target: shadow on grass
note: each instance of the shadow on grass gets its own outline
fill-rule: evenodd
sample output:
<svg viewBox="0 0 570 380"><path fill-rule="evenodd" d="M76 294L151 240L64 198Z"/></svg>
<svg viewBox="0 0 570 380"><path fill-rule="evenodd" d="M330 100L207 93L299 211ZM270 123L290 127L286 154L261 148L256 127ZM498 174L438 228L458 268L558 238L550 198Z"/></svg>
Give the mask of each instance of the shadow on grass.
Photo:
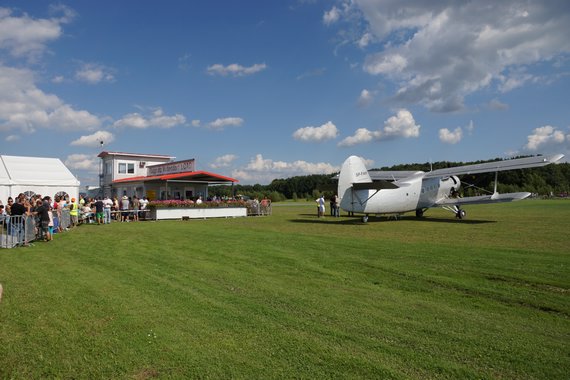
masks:
<svg viewBox="0 0 570 380"><path fill-rule="evenodd" d="M440 223L458 223L471 225L495 223L497 221L485 220L473 220L467 219L459 220L455 218L431 218L427 217L419 218L412 216L404 216L397 219L385 217L380 217L370 216L367 223L362 222L362 217L356 216L342 216L339 218L329 216L322 218L318 218L312 214L299 214L302 216L312 217L312 219L291 219L288 221L295 223L305 223L309 224L318 223L352 225L357 224L384 223L389 222L393 223L396 222L404 222L408 221L417 222Z"/></svg>

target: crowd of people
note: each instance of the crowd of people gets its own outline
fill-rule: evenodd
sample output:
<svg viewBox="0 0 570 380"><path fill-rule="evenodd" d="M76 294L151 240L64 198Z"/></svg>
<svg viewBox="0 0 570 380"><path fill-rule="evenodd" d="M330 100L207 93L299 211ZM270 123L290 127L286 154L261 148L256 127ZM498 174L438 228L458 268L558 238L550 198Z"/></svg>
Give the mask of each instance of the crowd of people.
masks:
<svg viewBox="0 0 570 380"><path fill-rule="evenodd" d="M15 198L9 197L5 205L0 199L0 227L7 230L13 236L17 236L20 241L20 236L25 233L26 221L30 216L35 220L35 240L51 241L54 234L74 227L82 223L109 224L112 220L123 222L138 221L146 213L149 200L145 197L141 198L124 196L123 197L87 198L81 195L77 200L66 195L44 196L37 194L30 196L21 193ZM68 216L69 220L64 221Z"/></svg>
<svg viewBox="0 0 570 380"><path fill-rule="evenodd" d="M149 201L146 197L138 198L137 196L129 197L125 195L120 198L116 197L94 198L80 200L81 214L84 222L94 222L98 224L109 224L113 220L121 222L139 221L140 219L145 217Z"/></svg>

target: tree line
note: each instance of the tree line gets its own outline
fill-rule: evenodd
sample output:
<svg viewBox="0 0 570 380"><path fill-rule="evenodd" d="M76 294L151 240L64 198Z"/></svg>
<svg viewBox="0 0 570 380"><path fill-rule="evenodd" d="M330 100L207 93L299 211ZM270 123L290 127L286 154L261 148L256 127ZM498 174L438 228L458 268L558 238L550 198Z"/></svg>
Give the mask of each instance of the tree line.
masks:
<svg viewBox="0 0 570 380"><path fill-rule="evenodd" d="M209 191L210 195L223 196L241 196L261 199L265 197L275 201L306 199L313 200L323 193L327 199L336 193L337 182L334 177L339 173L330 173L332 174L297 176L281 179L274 179L269 185L243 185L227 186L223 185L210 187ZM527 191L542 196L569 196L570 190L570 163L548 165L543 167L499 172L497 190L501 193ZM483 173L479 174L460 176L463 196L471 196L493 191L495 173ZM395 165L388 167L383 167L371 170L408 170L428 172L432 170L497 161L502 160L498 159L469 162L456 162L444 161Z"/></svg>

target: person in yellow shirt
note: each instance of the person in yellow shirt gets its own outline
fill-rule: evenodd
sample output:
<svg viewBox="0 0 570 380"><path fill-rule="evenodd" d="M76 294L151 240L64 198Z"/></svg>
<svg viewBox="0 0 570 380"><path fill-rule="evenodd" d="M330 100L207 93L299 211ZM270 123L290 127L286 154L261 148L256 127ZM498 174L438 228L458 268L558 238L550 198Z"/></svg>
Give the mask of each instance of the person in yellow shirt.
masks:
<svg viewBox="0 0 570 380"><path fill-rule="evenodd" d="M78 203L77 203L75 198L72 198L69 206L70 210L71 227L73 227L77 226L78 222Z"/></svg>

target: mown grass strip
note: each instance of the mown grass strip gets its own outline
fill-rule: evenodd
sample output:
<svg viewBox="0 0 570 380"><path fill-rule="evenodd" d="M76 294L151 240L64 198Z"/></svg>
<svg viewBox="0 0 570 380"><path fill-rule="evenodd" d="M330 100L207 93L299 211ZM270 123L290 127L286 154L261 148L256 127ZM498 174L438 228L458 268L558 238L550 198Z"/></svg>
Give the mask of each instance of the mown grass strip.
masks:
<svg viewBox="0 0 570 380"><path fill-rule="evenodd" d="M29 248L0 251L0 281L6 289L0 308L0 378L78 377L82 378L279 377L440 378L565 378L569 368L570 303L568 297L569 282L566 220L570 210L570 202L534 201L491 207L472 207L468 223L458 222L440 210L430 211L426 220L376 221L364 225L355 218L315 218L312 205L293 207L275 207L272 217L221 220L157 222L86 226L59 236L51 243L35 245Z"/></svg>

